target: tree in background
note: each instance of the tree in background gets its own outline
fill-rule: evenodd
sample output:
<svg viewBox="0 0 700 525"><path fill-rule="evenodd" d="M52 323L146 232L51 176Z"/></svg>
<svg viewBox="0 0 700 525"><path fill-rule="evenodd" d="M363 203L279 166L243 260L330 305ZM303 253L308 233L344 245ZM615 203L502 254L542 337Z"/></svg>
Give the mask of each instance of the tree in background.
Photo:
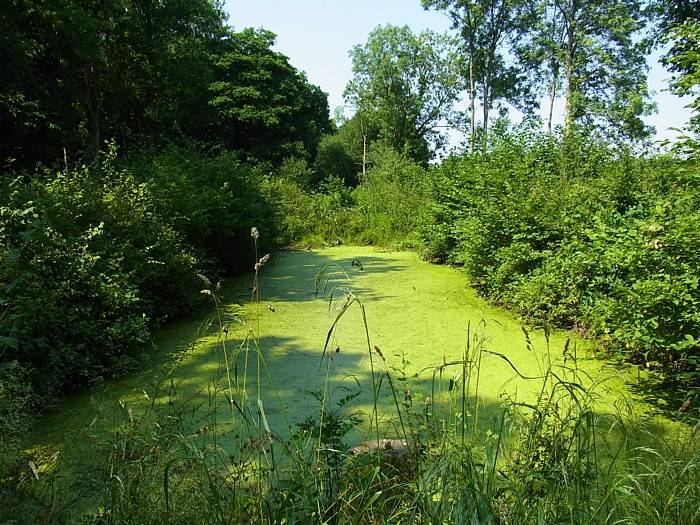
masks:
<svg viewBox="0 0 700 525"><path fill-rule="evenodd" d="M607 129L620 138L639 139L648 136L652 130L641 121L641 116L649 114L653 108L648 99L646 55L649 49L649 41L641 37L646 23L643 5L638 0L608 0L602 1L556 0L553 5L552 19L558 19L561 32L559 40L551 43L552 54L548 57L563 73L565 93L565 126L568 131L576 125L596 125Z"/></svg>
<svg viewBox="0 0 700 525"><path fill-rule="evenodd" d="M690 96L694 98L689 106L693 112L689 124L690 131L700 135L700 22L700 3L672 1L660 4L662 19L660 27L662 39L665 43L670 43L671 47L662 61L674 75L670 80L670 88L672 92L680 96ZM687 137L685 141L685 146L691 146L696 153L700 148L697 142Z"/></svg>
<svg viewBox="0 0 700 525"><path fill-rule="evenodd" d="M358 182L358 164L356 159L352 154L350 145L345 141L346 137L340 134L324 136L319 145L318 152L314 166L314 170L315 176L311 186L318 187L322 180L332 176L340 178L346 186L355 186Z"/></svg>
<svg viewBox="0 0 700 525"><path fill-rule="evenodd" d="M513 40L526 30L528 23L528 3L521 0L422 0L423 7L445 11L452 21L453 26L460 34L464 45L462 59L469 96L469 141L472 152L477 141L476 100L480 99L482 111L482 143L487 141L490 112L497 100L504 99L518 106L522 100L528 106L528 97L522 97L520 75L515 67L507 65L505 55Z"/></svg>
<svg viewBox="0 0 700 525"><path fill-rule="evenodd" d="M335 176L345 181L348 186L356 186L366 174L372 163L371 152L375 146L381 143L380 136L381 131L377 120L368 118L367 114L359 112L349 118L341 122L336 133L325 137L320 144L315 165L316 183L330 176Z"/></svg>
<svg viewBox="0 0 700 525"><path fill-rule="evenodd" d="M285 56L271 50L275 38L271 32L247 30L235 32L224 24L226 18L219 3L212 0L165 0L158 2L130 0L103 2L15 0L0 12L0 163L14 158L13 167L23 168L64 159L64 149L72 162L83 156L94 158L108 140L115 139L123 152L142 143L157 145L194 140L241 151L250 158L276 163L293 154L313 159L321 135L330 130L326 95L316 86L309 84L304 75L291 66Z"/></svg>
<svg viewBox="0 0 700 525"><path fill-rule="evenodd" d="M543 0L537 3L521 2L517 0L423 0L424 8L432 7L447 12L465 43L463 55L468 72L470 98L471 144L475 139L475 101L478 95L483 109L483 130L488 130L489 110L497 99L501 98L529 113L539 104L534 95L547 93L549 113L548 128L551 132L554 101L563 95L565 106L565 125L567 130L582 126L600 129L617 138L635 140L647 137L652 130L642 122L641 117L650 113L653 108L648 99L646 55L649 50L649 41L642 36L646 21L646 12L639 0ZM517 66L507 64L507 58L517 62Z"/></svg>
<svg viewBox="0 0 700 525"><path fill-rule="evenodd" d="M173 137L183 132L198 138L209 119L206 102L208 85L211 80L209 57L212 43L223 37L224 13L210 0L149 2L126 0L115 2L82 3L71 0L57 0L48 4L34 0L16 0L0 14L0 61L3 65L3 82L0 88L0 119L3 125L0 140L0 159L15 158L18 166L29 166L38 161L52 161L63 156L64 147L72 157L89 152L94 155L109 138L116 138L122 146L145 137Z"/></svg>
<svg viewBox="0 0 700 525"><path fill-rule="evenodd" d="M366 44L355 46L350 52L353 65L353 78L348 84L345 91L346 98L355 109L359 120L369 126L376 125L380 131L380 138L396 150L405 152L416 161L426 163L443 143L444 137L437 127L455 117L454 106L462 87L454 41L448 37L427 31L415 36L408 27L385 26L376 28L370 35Z"/></svg>
<svg viewBox="0 0 700 525"><path fill-rule="evenodd" d="M211 86L213 96L209 102L215 113L214 131L222 134L222 140L227 147L248 153L257 159L264 159L278 163L289 156L299 156L314 159L321 136L331 130L327 97L317 86L309 84L304 74L296 70L289 62L287 57L272 50L276 36L268 30L246 29L240 33L231 32L220 44L219 52L214 60L216 80Z"/></svg>

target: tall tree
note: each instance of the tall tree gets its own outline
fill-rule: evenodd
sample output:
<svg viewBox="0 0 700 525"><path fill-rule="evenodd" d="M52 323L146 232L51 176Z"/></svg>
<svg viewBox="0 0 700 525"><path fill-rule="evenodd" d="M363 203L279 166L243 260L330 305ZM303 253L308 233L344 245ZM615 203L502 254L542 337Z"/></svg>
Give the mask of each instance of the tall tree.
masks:
<svg viewBox="0 0 700 525"><path fill-rule="evenodd" d="M538 56L541 65L548 73L549 129L551 125L552 110L561 80L564 89L565 123L566 131L580 125L597 127L616 137L634 140L648 136L651 130L640 118L651 112L653 107L649 100L646 75L647 70L646 59L650 43L643 33L647 22L643 4L638 0L545 0L539 5L540 21L530 31L530 56Z"/></svg>
<svg viewBox="0 0 700 525"><path fill-rule="evenodd" d="M444 138L438 126L453 119L456 113L454 107L462 87L454 41L448 37L427 31L415 36L407 26L398 27L387 25L373 30L364 46L357 45L350 52L353 65L353 77L346 87L345 97L365 121L373 121L380 129L380 137L396 150L405 152L418 162L427 162L435 149L440 147Z"/></svg>
<svg viewBox="0 0 700 525"><path fill-rule="evenodd" d="M465 74L468 84L469 101L470 143L472 150L475 146L477 133L476 112L476 102L479 97L482 111L482 126L484 143L487 139L490 113L496 100L503 98L516 102L518 91L518 75L515 69L506 65L505 53L514 39L527 25L527 2L520 0L421 0L425 9L432 8L444 11L450 18L455 29L459 31L464 44L463 54Z"/></svg>
<svg viewBox="0 0 700 525"><path fill-rule="evenodd" d="M664 59L666 66L674 73L670 81L670 88L673 93L683 96L689 96L693 98L689 106L692 110L691 119L689 123L690 130L700 135L700 23L696 18L687 17L678 23L671 25L665 39L672 46ZM686 140L686 146L692 146L695 153L700 151L700 145L697 141Z"/></svg>
<svg viewBox="0 0 700 525"><path fill-rule="evenodd" d="M289 156L305 156L309 160L314 159L321 136L331 130L327 96L320 88L309 83L304 74L295 69L284 55L272 50L276 36L268 30L246 29L240 32L231 32L220 44L220 49L215 59L216 79L211 86L212 95L210 106L214 109L216 116L213 132L221 135L224 143L228 147L248 153L259 160L269 160L277 164Z"/></svg>
<svg viewBox="0 0 700 525"><path fill-rule="evenodd" d="M96 152L107 138L116 138L123 146L131 136L170 137L183 131L196 135L209 123L207 102L211 67L209 56L212 44L223 37L224 15L218 4L208 0L165 0L158 2L146 0L123 0L92 2L73 0L12 0L0 13L0 64L3 81L0 85L0 159L14 157L21 166L62 157L62 149L66 148L72 156L90 150Z"/></svg>

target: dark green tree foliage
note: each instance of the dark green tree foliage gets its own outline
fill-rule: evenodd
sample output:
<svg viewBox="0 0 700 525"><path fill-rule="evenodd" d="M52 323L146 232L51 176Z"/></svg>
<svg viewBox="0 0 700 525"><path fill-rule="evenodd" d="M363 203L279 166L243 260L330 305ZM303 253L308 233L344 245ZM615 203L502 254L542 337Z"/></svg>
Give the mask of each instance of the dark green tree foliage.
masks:
<svg viewBox="0 0 700 525"><path fill-rule="evenodd" d="M363 172L367 172L373 162L371 151L377 146L386 146L384 139L381 139L381 130L377 120L368 118L367 114L359 112L342 123L335 134L324 137L320 145L314 168L317 182L332 176L338 177L350 186L356 186L361 180Z"/></svg>
<svg viewBox="0 0 700 525"><path fill-rule="evenodd" d="M59 27L73 28L72 21L66 15L60 27L55 18L64 14L66 7L65 2L58 1L50 8L37 2L16 0L0 9L0 160L4 164L7 159L17 159L20 164L31 164L36 161L57 159L64 144L72 146L80 142L80 114L75 106L78 102L79 82L71 70L71 65L63 56L68 46Z"/></svg>
<svg viewBox="0 0 700 525"><path fill-rule="evenodd" d="M549 321L578 328L599 337L606 348L626 358L661 370L687 390L700 381L700 259L700 202L697 187L698 163L684 163L670 159L642 160L577 134L563 139L549 139L537 134L503 135L487 153L448 159L433 175L432 219L422 230L428 256L463 264L476 288L496 302L513 307L534 322Z"/></svg>
<svg viewBox="0 0 700 525"><path fill-rule="evenodd" d="M30 0L14 0L0 15L3 42L0 51L0 62L6 66L0 96L0 113L3 135L0 142L0 158L15 157L21 167L39 161L52 161L63 156L62 149L66 148L70 157L101 148L105 140L116 138L125 146L132 137L162 138L176 136L182 131L198 137L209 123L207 112L208 87L211 77L208 55L210 46L223 32L223 13L208 0L153 2L125 0L110 2L84 3L68 0L47 3Z"/></svg>
<svg viewBox="0 0 700 525"><path fill-rule="evenodd" d="M359 180L358 173L361 168L361 157L359 160L352 154L351 147L344 139L345 137L339 133L339 134L325 136L320 142L318 152L314 166L316 175L315 180L313 185L317 186L322 180L328 177L333 176L340 178L346 186L356 186Z"/></svg>
<svg viewBox="0 0 700 525"><path fill-rule="evenodd" d="M217 80L211 85L212 97L210 104L215 111L217 123L215 127L227 147L250 153L254 158L270 160L277 163L290 156L305 156L311 159L315 157L317 145L322 135L331 130L326 94L317 87L308 83L305 76L289 64L287 57L271 49L275 39L274 33L264 30L247 29L239 33L231 33L221 42L214 62Z"/></svg>
<svg viewBox="0 0 700 525"><path fill-rule="evenodd" d="M378 127L380 136L392 149L406 153L417 162L427 162L444 140L438 126L449 121L454 110L453 106L461 90L461 84L454 44L448 37L427 31L415 36L408 27L385 26L375 28L364 46L355 46L350 52L353 64L353 78L346 87L345 95L363 121L372 123Z"/></svg>
<svg viewBox="0 0 700 525"><path fill-rule="evenodd" d="M173 148L137 163L138 169L121 168L113 149L94 167L63 171L45 170L29 185L20 178L3 184L0 190L0 365L13 364L30 373L35 387L44 395L62 388L78 386L95 377L116 375L126 369L148 341L150 328L168 319L189 313L201 304L200 290L204 285L196 273L215 276L252 267L254 256L250 234L251 225L257 226L267 244L272 237L271 210L264 200L259 185L260 176L228 153L207 159L195 151Z"/></svg>
<svg viewBox="0 0 700 525"><path fill-rule="evenodd" d="M126 0L87 3L74 0L58 0L48 3L35 0L14 0L0 11L0 65L3 74L0 89L0 160L16 159L15 167L32 167L37 162L52 162L62 158L65 147L69 161L81 157L93 158L106 141L115 139L125 152L142 142L160 145L173 140L184 142L189 138L242 151L256 159L276 162L293 153L313 158L321 135L329 130L327 96L290 65L284 56L271 50L275 38L270 32L248 30L237 33L224 25L225 17L219 5L209 0L168 0L161 2Z"/></svg>
<svg viewBox="0 0 700 525"><path fill-rule="evenodd" d="M235 153L223 152L210 158L204 157L196 149L171 146L154 157L146 155L133 165L139 180L147 184L153 194L155 209L159 216L165 217L175 230L181 234L185 243L193 248L204 268L216 274L228 275L250 270L253 259L250 226L256 226L262 235L259 244L260 250L271 249L274 226L270 220L271 211L269 203L265 201L260 188L261 168L253 168L239 161Z"/></svg>

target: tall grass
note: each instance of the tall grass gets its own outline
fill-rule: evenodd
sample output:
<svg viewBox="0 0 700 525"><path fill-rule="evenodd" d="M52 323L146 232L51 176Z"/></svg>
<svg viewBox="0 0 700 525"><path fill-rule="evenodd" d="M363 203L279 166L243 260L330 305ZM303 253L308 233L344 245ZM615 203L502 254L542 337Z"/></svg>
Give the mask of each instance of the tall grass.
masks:
<svg viewBox="0 0 700 525"><path fill-rule="evenodd" d="M537 376L525 376L485 338L485 323L468 327L463 356L415 374L404 357L395 366L372 341L362 297L353 290L351 276L342 269L326 267L316 277L317 294L325 296L334 315L318 364L325 375L322 390L313 394L318 414L292 426L265 360L259 324L260 306L265 293L260 271L270 257L256 255L250 314L245 321L246 336L236 346L229 338L230 325L241 320L229 314L219 298L219 287L205 281L203 294L211 297L216 311L207 328L218 333L219 372L212 378L205 398L181 399L174 376L166 377L139 410L123 404L120 424L111 435L91 437L97 461L91 476L93 487L83 505L56 505L71 499L60 493L71 488L49 474L19 477L18 493L33 496L32 504L22 507L30 523L83 519L93 523L287 523L360 524L391 523L612 524L699 523L700 488L698 427L682 426L673 440L664 439L636 424L621 408L615 416L603 416L596 411L596 382L578 370L575 344L565 343L563 364L555 364L546 332L547 348L537 349L524 329L525 345L540 365ZM337 329L352 308L360 309L370 370L367 382L340 395L330 387L335 367L333 344ZM480 390L480 372L488 359L504 360L524 379L540 386L534 401L505 396L496 406L487 406ZM270 428L264 405L278 401L285 428ZM355 406L364 390L371 393L370 411L360 418ZM427 378L429 389L420 390L419 381ZM11 518L20 523L24 518L16 513Z"/></svg>

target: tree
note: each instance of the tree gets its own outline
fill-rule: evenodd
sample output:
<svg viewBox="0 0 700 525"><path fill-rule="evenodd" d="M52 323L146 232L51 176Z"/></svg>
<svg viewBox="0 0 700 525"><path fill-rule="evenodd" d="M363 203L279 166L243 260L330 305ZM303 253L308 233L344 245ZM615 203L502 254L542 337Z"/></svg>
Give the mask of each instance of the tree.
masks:
<svg viewBox="0 0 700 525"><path fill-rule="evenodd" d="M352 156L349 145L344 141L342 136L338 134L324 136L319 145L318 152L314 165L314 169L316 176L312 184L317 187L323 179L333 176L340 178L348 186L355 186L358 182L358 165L355 158Z"/></svg>
<svg viewBox="0 0 700 525"><path fill-rule="evenodd" d="M519 74L515 68L506 66L504 53L514 37L523 31L527 24L527 3L522 0L421 0L424 8L435 8L446 12L452 21L453 28L458 30L464 43L463 59L467 77L469 98L470 146L473 151L477 139L476 100L480 96L483 115L482 127L484 144L487 138L490 112L496 100L503 98L517 104L519 100Z"/></svg>
<svg viewBox="0 0 700 525"><path fill-rule="evenodd" d="M370 120L362 113L356 113L352 118L342 121L336 133L323 138L319 147L315 165L315 170L318 181L331 176L340 177L348 186L355 186L360 180L360 173L364 178L371 163L371 151L381 144L380 131L376 120Z"/></svg>
<svg viewBox="0 0 700 525"><path fill-rule="evenodd" d="M637 0L544 0L539 8L541 15L540 20L531 33L531 46L539 49L540 63L549 73L550 130L551 126L551 111L560 81L563 81L565 109L565 127L568 133L576 126L596 127L617 138L631 140L644 139L652 130L642 122L641 117L650 113L655 108L649 101L646 74L646 56L649 50L649 40L642 34L646 26L646 13L641 2Z"/></svg>
<svg viewBox="0 0 700 525"><path fill-rule="evenodd" d="M700 3L680 0L665 0L657 2L656 8L660 18L659 31L660 41L671 45L663 60L664 65L674 74L670 81L670 88L672 92L678 95L694 96L694 100L690 106L693 112L690 123L691 129L700 134L700 22Z"/></svg>
<svg viewBox="0 0 700 525"><path fill-rule="evenodd" d="M672 43L671 48L664 59L664 63L674 74L670 81L670 88L673 93L682 96L690 96L694 98L689 106L693 112L689 124L691 130L700 135L700 22L696 19L688 18L683 22L673 26L667 35L666 40ZM688 146L694 145L694 151L700 150L696 142L687 141Z"/></svg>
<svg viewBox="0 0 700 525"><path fill-rule="evenodd" d="M184 133L197 138L211 121L207 104L212 71L210 53L213 44L224 36L224 13L212 0L165 0L158 2L127 0L104 2L13 0L7 8L0 10L0 62L4 79L0 86L0 159L16 157L18 166L29 166L38 161L51 161L61 157L64 148L74 157L87 152L97 153L107 139L114 138L124 147L131 138L160 140Z"/></svg>
<svg viewBox="0 0 700 525"><path fill-rule="evenodd" d="M408 27L380 26L371 33L366 44L355 46L350 52L353 65L353 78L346 87L345 97L355 109L361 121L379 128L381 138L397 151L405 152L416 161L426 163L445 138L437 127L455 117L454 105L462 88L453 39L427 31L415 36Z"/></svg>
<svg viewBox="0 0 700 525"><path fill-rule="evenodd" d="M318 87L310 84L303 73L296 70L289 62L286 56L271 49L276 37L271 31L247 29L240 32L231 31L221 43L214 62L216 79L211 85L212 98L209 103L216 115L213 133L220 135L226 146L249 154L259 160L268 160L278 164L286 157L301 156L313 160L322 135L332 130L326 94Z"/></svg>

